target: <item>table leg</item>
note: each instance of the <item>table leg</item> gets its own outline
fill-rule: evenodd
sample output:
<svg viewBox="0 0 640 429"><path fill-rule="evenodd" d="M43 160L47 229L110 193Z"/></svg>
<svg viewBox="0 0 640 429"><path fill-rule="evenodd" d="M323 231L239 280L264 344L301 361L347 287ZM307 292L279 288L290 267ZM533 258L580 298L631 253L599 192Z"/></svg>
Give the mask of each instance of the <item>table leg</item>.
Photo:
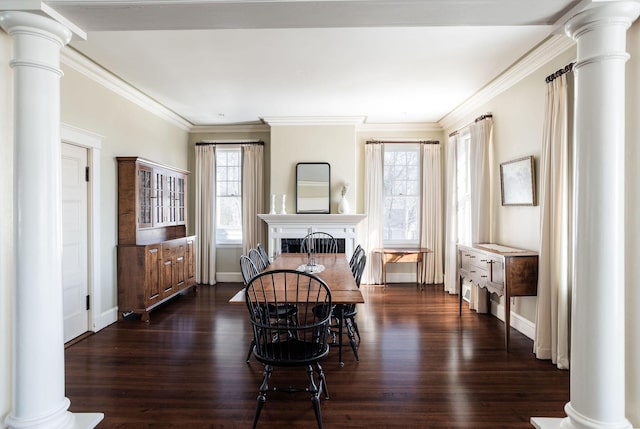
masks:
<svg viewBox="0 0 640 429"><path fill-rule="evenodd" d="M344 363L342 358L343 334L343 330L344 316L343 318L344 310L344 306L342 306L339 310L338 333L339 336L338 341L339 367L343 367Z"/></svg>
<svg viewBox="0 0 640 429"><path fill-rule="evenodd" d="M383 255L382 270L382 274L384 286L385 290L387 288L386 273L386 265L387 263Z"/></svg>

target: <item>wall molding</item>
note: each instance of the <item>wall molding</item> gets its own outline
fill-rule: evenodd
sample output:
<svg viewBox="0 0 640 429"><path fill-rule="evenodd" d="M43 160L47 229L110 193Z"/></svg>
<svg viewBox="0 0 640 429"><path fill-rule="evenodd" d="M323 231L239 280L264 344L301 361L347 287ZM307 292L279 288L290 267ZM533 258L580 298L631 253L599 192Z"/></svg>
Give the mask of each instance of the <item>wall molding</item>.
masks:
<svg viewBox="0 0 640 429"><path fill-rule="evenodd" d="M223 124L219 125L195 125L191 127L190 132L193 133L213 133L211 134L220 133L269 133L270 131L270 126L266 124L236 124L226 125Z"/></svg>
<svg viewBox="0 0 640 429"><path fill-rule="evenodd" d="M192 127L191 123L163 105L116 76L74 49L67 46L61 50L60 63L72 68L88 78L96 82L120 96L135 104L149 112L165 120L186 131L190 131Z"/></svg>
<svg viewBox="0 0 640 429"><path fill-rule="evenodd" d="M470 115L474 114L486 103L504 91L512 87L520 81L564 52L576 43L564 34L553 34L534 48L496 78L456 108L442 118L438 123L443 129L448 130L467 122Z"/></svg>
<svg viewBox="0 0 640 429"><path fill-rule="evenodd" d="M229 282L236 283L243 283L244 281L241 273L239 272L217 272L216 275L216 282L225 283Z"/></svg>
<svg viewBox="0 0 640 429"><path fill-rule="evenodd" d="M534 341L535 333L535 323L512 311L511 312L510 323L512 327L526 336ZM499 304L491 300L491 314L499 319L504 322L505 308L503 304Z"/></svg>
<svg viewBox="0 0 640 429"><path fill-rule="evenodd" d="M326 125L350 125L357 126L365 122L365 116L328 116L304 117L282 116L284 117L265 117L261 119L271 126L303 126Z"/></svg>
<svg viewBox="0 0 640 429"><path fill-rule="evenodd" d="M439 123L429 122L422 123L364 123L358 126L358 132L382 132L386 131L401 132L422 132L426 131L437 132L443 132L444 130Z"/></svg>

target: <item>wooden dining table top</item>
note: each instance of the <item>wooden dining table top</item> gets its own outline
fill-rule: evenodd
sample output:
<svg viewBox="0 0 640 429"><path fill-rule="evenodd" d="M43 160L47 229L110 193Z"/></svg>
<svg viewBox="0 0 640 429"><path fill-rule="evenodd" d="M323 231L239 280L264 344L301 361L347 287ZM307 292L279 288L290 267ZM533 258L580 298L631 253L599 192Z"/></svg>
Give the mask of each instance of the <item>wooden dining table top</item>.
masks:
<svg viewBox="0 0 640 429"><path fill-rule="evenodd" d="M325 267L322 271L312 273L316 276L325 281L331 291L332 304L356 304L365 302L362 294L355 281L347 260L344 253L338 253L336 254L315 254L315 263ZM296 270L307 264L307 254L295 253L288 253L279 255L265 270L265 272L274 270L287 269ZM244 288L234 295L229 301L231 303L245 303Z"/></svg>

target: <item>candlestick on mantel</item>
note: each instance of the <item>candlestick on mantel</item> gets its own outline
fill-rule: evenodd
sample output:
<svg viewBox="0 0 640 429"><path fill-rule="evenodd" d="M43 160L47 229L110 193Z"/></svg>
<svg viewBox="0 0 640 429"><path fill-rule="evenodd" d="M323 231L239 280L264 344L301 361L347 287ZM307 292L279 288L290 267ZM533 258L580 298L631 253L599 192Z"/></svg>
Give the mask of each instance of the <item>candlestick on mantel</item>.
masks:
<svg viewBox="0 0 640 429"><path fill-rule="evenodd" d="M286 194L282 194L281 209L281 210L280 214L287 214L286 211Z"/></svg>

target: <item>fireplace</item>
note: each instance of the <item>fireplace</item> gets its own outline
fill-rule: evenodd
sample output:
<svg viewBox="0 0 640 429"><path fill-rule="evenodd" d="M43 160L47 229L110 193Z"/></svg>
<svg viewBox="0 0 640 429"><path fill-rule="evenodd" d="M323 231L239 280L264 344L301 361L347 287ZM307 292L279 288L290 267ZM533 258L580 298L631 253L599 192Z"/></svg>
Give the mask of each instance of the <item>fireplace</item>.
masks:
<svg viewBox="0 0 640 429"><path fill-rule="evenodd" d="M301 238L282 238L280 241L280 249L281 253L300 253L301 248L303 239ZM336 238L337 245L338 249L338 253L346 253L345 248L345 238Z"/></svg>
<svg viewBox="0 0 640 429"><path fill-rule="evenodd" d="M318 214L294 214L288 215L268 214L257 215L268 224L268 238L267 249L270 259L283 252L294 253L299 250L300 240L305 237L311 228L317 231L327 232L336 238L340 246L339 251L344 252L349 259L355 248L360 242L358 238L358 226L362 220L366 218L366 215Z"/></svg>

